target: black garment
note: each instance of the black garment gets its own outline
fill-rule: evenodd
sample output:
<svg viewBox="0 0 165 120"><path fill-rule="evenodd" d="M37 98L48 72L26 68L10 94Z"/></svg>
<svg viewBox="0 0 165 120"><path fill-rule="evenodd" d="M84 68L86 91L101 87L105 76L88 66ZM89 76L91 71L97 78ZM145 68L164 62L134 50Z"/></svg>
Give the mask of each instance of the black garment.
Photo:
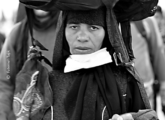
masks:
<svg viewBox="0 0 165 120"><path fill-rule="evenodd" d="M105 105L108 111L109 118L110 118L115 114L123 114L129 112L138 112L139 109L145 109L145 107L136 82L134 78L130 81L128 81L127 90L126 92L127 98L125 101L122 92L120 89L116 79L114 76L114 69L118 69L115 65L111 64L106 64L108 65L105 65L85 70L80 70L79 73L80 73L75 79L75 81L71 87L71 88L68 93L64 102L65 106L65 109L68 116L69 120L76 120L80 119L85 120L100 120L102 111L101 104L101 99L103 99Z"/></svg>

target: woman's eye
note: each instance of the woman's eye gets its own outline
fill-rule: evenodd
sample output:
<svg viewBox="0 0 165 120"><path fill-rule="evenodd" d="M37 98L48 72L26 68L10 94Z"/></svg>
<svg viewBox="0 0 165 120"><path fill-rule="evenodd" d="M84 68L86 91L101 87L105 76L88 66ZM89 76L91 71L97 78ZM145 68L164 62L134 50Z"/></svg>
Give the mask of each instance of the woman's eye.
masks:
<svg viewBox="0 0 165 120"><path fill-rule="evenodd" d="M71 25L70 28L73 29L77 29L79 27L76 25Z"/></svg>
<svg viewBox="0 0 165 120"><path fill-rule="evenodd" d="M91 26L91 30L98 30L100 28L96 26Z"/></svg>
<svg viewBox="0 0 165 120"><path fill-rule="evenodd" d="M70 28L75 29L77 28L77 26L73 26Z"/></svg>

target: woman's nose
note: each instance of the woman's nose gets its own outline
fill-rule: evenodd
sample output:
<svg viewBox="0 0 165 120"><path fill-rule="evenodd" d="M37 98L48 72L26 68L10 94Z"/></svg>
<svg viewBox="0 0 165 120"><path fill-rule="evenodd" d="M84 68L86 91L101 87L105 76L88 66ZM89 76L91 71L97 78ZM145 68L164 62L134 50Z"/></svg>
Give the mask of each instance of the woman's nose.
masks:
<svg viewBox="0 0 165 120"><path fill-rule="evenodd" d="M88 42L88 38L85 36L78 36L77 39L79 42Z"/></svg>
<svg viewBox="0 0 165 120"><path fill-rule="evenodd" d="M80 42L88 42L89 38L87 33L83 31L79 31L81 32L78 34L77 40Z"/></svg>

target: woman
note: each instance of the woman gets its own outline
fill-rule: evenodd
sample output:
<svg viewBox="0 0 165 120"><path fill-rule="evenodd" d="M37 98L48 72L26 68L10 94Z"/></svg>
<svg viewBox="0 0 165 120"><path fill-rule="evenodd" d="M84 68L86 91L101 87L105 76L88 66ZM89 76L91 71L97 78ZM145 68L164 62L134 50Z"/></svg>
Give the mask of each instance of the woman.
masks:
<svg viewBox="0 0 165 120"><path fill-rule="evenodd" d="M112 45L112 41L116 42L116 45L119 45L119 41L121 46L118 46L118 49L123 49L123 54L125 49L124 45L121 41L121 36L119 32L117 23L114 16L113 11L107 8L100 8L96 10L86 11L63 11L63 23L58 34L57 39L55 44L53 66L54 71L50 74L50 84L52 88L53 96L53 111L52 109L53 120L122 120L156 120L158 119L155 111L151 110L143 85L139 79L137 79L136 74L130 74L134 72L133 69L128 70L131 66L123 67L125 66L118 66L118 62L112 57L115 53L115 49ZM48 111L44 117L44 120L50 120L50 111Z"/></svg>
<svg viewBox="0 0 165 120"><path fill-rule="evenodd" d="M33 95L35 101L29 102L27 98L21 107L20 106L23 115L27 117L26 111L22 111L22 108L26 107L31 109L30 119L35 120L75 120L127 120L156 120L158 119L155 111L151 110L149 102L143 85L136 75L130 63L123 63L123 60L127 62L128 54L122 38L114 15L112 9L102 7L98 9L86 11L63 11L63 20L62 25L57 35L55 43L53 62L53 71L50 75L50 83L52 91L51 95L49 91L44 92L48 95L48 94L54 98L42 97L43 89L38 87L39 80L35 86L38 94ZM44 107L46 104L44 101L53 101L51 105ZM31 102L33 105L28 106ZM47 79L43 80L47 82ZM21 115L20 119L23 119ZM40 78L38 77L33 77L34 78ZM38 102L42 104L37 104Z"/></svg>

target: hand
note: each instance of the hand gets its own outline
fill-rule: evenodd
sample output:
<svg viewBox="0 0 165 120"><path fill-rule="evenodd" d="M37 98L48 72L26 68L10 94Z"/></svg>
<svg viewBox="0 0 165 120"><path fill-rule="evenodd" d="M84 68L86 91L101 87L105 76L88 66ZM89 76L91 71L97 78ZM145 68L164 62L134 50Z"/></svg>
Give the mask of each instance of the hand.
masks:
<svg viewBox="0 0 165 120"><path fill-rule="evenodd" d="M117 114L113 115L111 119L108 120L134 120L131 114L130 113L126 113L126 114L119 115Z"/></svg>

